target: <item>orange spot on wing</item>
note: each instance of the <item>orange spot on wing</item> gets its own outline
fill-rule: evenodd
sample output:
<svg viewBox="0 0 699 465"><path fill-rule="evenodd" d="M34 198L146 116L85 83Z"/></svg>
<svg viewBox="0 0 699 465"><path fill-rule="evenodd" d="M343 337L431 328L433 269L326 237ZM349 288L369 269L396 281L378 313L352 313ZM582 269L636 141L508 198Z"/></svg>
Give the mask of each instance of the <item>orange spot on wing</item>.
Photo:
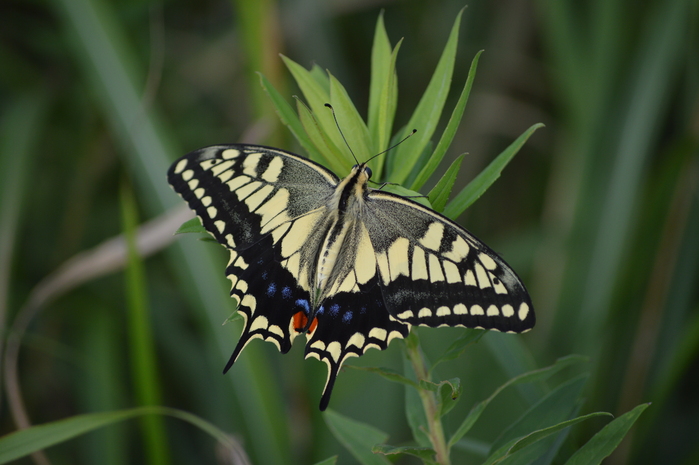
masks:
<svg viewBox="0 0 699 465"><path fill-rule="evenodd" d="M293 326L295 330L299 332L303 331L306 326L308 319L305 314L306 313L301 312L297 312L297 313L293 315Z"/></svg>
<svg viewBox="0 0 699 465"><path fill-rule="evenodd" d="M302 332L307 327L308 323L308 318L304 312L298 312L293 315L293 325L294 329L298 332ZM309 327L307 331L309 335L313 333L316 328L318 324L317 318L314 318Z"/></svg>

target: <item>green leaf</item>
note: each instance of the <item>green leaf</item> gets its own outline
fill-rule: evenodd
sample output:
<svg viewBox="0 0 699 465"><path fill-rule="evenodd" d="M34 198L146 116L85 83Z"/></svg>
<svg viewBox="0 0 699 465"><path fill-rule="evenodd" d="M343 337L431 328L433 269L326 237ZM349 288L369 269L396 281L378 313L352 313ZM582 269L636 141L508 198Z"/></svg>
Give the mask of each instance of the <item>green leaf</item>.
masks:
<svg viewBox="0 0 699 465"><path fill-rule="evenodd" d="M650 406L650 404L641 404L608 424L596 434L582 447L575 452L566 463L566 465L594 465L599 464L614 451L644 410Z"/></svg>
<svg viewBox="0 0 699 465"><path fill-rule="evenodd" d="M351 368L365 371L378 374L379 375L390 381L406 385L418 389L418 384L414 381L409 379L397 372L388 368L372 367L367 367L352 365L346 365L347 368Z"/></svg>
<svg viewBox="0 0 699 465"><path fill-rule="evenodd" d="M316 463L315 465L335 465L337 462L338 456L333 456L326 459Z"/></svg>
<svg viewBox="0 0 699 465"><path fill-rule="evenodd" d="M463 335L451 344L449 348L436 360L433 363L432 369L440 363L458 358L470 345L479 341L486 333L486 331L474 329L466 329Z"/></svg>
<svg viewBox="0 0 699 465"><path fill-rule="evenodd" d="M143 406L154 406L162 403L162 390L159 378L155 350L155 343L151 324L147 290L147 283L144 264L136 245L136 231L138 227L137 203L131 186L123 182L120 191L120 203L123 229L127 247L126 286L128 335L129 361L133 388L137 402ZM160 416L148 415L141 420L141 428L144 440L145 462L149 464L166 464L171 462L170 450L163 420Z"/></svg>
<svg viewBox="0 0 699 465"><path fill-rule="evenodd" d="M420 458L424 463L431 464L436 463L434 459L436 452L431 448L426 447L406 446L397 447L385 444L381 444L373 447L372 451L376 454L389 455L411 455Z"/></svg>
<svg viewBox="0 0 699 465"><path fill-rule="evenodd" d="M449 440L449 448L457 442L468 432L478 419L488 404L501 392L506 388L518 384L544 380L563 369L575 364L588 361L587 358L577 355L571 355L559 359L552 365L541 369L528 372L511 379L496 389L490 397L474 405L467 416L459 427Z"/></svg>
<svg viewBox="0 0 699 465"><path fill-rule="evenodd" d="M373 154L373 146L367 127L350 98L345 88L334 76L330 74L330 102L335 112L337 119L337 124L344 135L350 148L354 153L356 160L351 160L354 162L361 162L369 159ZM374 162L371 168L378 168Z"/></svg>
<svg viewBox="0 0 699 465"><path fill-rule="evenodd" d="M200 219L198 217L194 217L184 223L176 230L175 235L179 234L192 233L199 233L208 234L206 230L201 223Z"/></svg>
<svg viewBox="0 0 699 465"><path fill-rule="evenodd" d="M319 162L324 159L307 134L301 121L292 107L271 84L264 75L259 74L261 85L270 98L275 109L281 121L290 131L307 153L310 158Z"/></svg>
<svg viewBox="0 0 699 465"><path fill-rule="evenodd" d="M462 385L458 377L449 380L440 382L438 391L440 411L437 415L441 418L455 407L462 393Z"/></svg>
<svg viewBox="0 0 699 465"><path fill-rule="evenodd" d="M69 418L35 426L8 434L0 438L0 464L7 463L35 452L69 440L94 430L119 422L141 416L154 414L167 415L175 417L190 423L207 433L229 448L237 447L227 434L212 424L190 413L165 407L142 407L133 409L77 415Z"/></svg>
<svg viewBox="0 0 699 465"><path fill-rule="evenodd" d="M444 209L443 214L451 219L455 219L459 216L489 188L499 177L504 168L516 154L535 130L544 126L540 123L537 123L528 129L500 154L475 178L458 194L453 199Z"/></svg>
<svg viewBox="0 0 699 465"><path fill-rule="evenodd" d="M513 439L518 439L527 435L532 431L550 427L568 419L574 414L574 410L588 378L588 374L583 374L563 383L554 389L532 406L518 419L502 432L492 445L491 451L497 450L503 445Z"/></svg>
<svg viewBox="0 0 699 465"><path fill-rule="evenodd" d="M330 168L333 172L341 174L347 171L347 167L339 150L319 125L314 115L311 111L301 100L297 99L297 107L301 122L305 131L315 148L315 153L317 157L313 160Z"/></svg>
<svg viewBox="0 0 699 465"><path fill-rule="evenodd" d="M435 211L441 212L444 208L447 202L460 168L460 166L464 156L460 154L454 161L432 190L429 192L428 197Z"/></svg>
<svg viewBox="0 0 699 465"><path fill-rule="evenodd" d="M328 77L328 73L324 70L318 65L314 63L310 71L311 75L326 93L330 94L330 82Z"/></svg>
<svg viewBox="0 0 699 465"><path fill-rule="evenodd" d="M336 125L331 111L324 105L331 102L330 94L323 88L308 70L286 57L282 55L282 59L293 76L302 92L319 127L324 135L327 135L337 149L344 166L353 166L355 162ZM332 156L338 156L333 150ZM331 154L326 154L327 158Z"/></svg>
<svg viewBox="0 0 699 465"><path fill-rule="evenodd" d="M552 426L535 431L523 437L515 442L510 448L507 453L507 455L511 455L526 447L562 430L581 422L594 417L605 416L614 416L610 413L606 412L596 412L577 417L573 419L567 420Z"/></svg>
<svg viewBox="0 0 699 465"><path fill-rule="evenodd" d="M402 183L407 179L426 145L430 140L439 121L450 87L455 60L458 40L460 21L463 12L463 8L458 14L450 33L447 43L425 92L406 126L406 131L418 130L416 134L403 144L399 145L391 156L391 166L390 177L393 182ZM404 131L403 136L408 134Z"/></svg>
<svg viewBox="0 0 699 465"><path fill-rule="evenodd" d="M372 140L375 153L379 153L387 149L391 136L391 131L395 115L397 100L397 78L395 68L395 63L402 38L391 52L391 46L384 25L382 12L377 21L372 49L368 118L367 117L369 131ZM381 179L385 155L380 155L377 159L378 171L374 169L377 179Z"/></svg>
<svg viewBox="0 0 699 465"><path fill-rule="evenodd" d="M462 118L470 93L474 81L479 58L482 52L480 50L473 59L465 85L439 142L432 155L411 184L412 190L419 190L430 177L442 160L453 140Z"/></svg>
<svg viewBox="0 0 699 465"><path fill-rule="evenodd" d="M364 465L387 465L391 463L382 456L373 454L371 451L375 445L385 442L389 438L387 434L371 426L344 416L328 408L323 414L326 423L337 440L344 445L359 462Z"/></svg>
<svg viewBox="0 0 699 465"><path fill-rule="evenodd" d="M367 120L370 133L375 144L375 149L382 150L382 137L387 137L383 142L387 143L390 138L390 127L385 131L385 122L380 116L381 98L390 74L396 70L391 66L391 45L385 28L383 11L381 11L377 19L372 47L368 113Z"/></svg>

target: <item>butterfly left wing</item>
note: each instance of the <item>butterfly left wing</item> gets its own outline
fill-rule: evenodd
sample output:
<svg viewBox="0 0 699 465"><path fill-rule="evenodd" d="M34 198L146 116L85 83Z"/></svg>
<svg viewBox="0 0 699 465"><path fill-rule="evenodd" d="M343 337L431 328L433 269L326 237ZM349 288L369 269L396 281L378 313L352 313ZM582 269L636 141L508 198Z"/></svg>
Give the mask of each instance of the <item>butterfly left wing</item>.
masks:
<svg viewBox="0 0 699 465"><path fill-rule="evenodd" d="M332 195L338 179L332 172L304 158L281 150L260 146L234 144L208 147L189 153L173 163L168 173L168 181L196 213L206 230L231 252L226 274L232 283L231 294L238 304L237 310L245 320L243 332L225 370L229 368L243 349L252 339L259 338L274 343L282 353L288 352L297 333L294 328L294 316L308 310L309 291L299 286L300 268L289 265L298 254L291 254L310 238L318 236L312 229L312 219L322 217L328 197Z"/></svg>

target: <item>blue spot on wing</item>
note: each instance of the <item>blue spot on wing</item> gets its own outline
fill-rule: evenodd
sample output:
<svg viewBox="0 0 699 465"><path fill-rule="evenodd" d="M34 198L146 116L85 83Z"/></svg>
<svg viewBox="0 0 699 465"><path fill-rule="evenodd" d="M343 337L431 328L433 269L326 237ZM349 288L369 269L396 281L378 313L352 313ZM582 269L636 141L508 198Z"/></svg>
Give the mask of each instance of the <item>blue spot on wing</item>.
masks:
<svg viewBox="0 0 699 465"><path fill-rule="evenodd" d="M343 315L342 320L345 323L349 323L351 320L353 316L353 315L352 311L348 311Z"/></svg>
<svg viewBox="0 0 699 465"><path fill-rule="evenodd" d="M269 297L273 297L276 292L276 284L274 283L270 283L267 289L267 294Z"/></svg>
<svg viewBox="0 0 699 465"><path fill-rule="evenodd" d="M330 307L329 312L330 314L334 316L339 312L340 307L338 304L334 304Z"/></svg>
<svg viewBox="0 0 699 465"><path fill-rule="evenodd" d="M305 312L305 313L309 313L310 309L310 305L307 299L299 299L294 303L298 306L303 308Z"/></svg>
<svg viewBox="0 0 699 465"><path fill-rule="evenodd" d="M292 297L292 291L290 287L286 286L282 289L281 293L283 298L288 299Z"/></svg>

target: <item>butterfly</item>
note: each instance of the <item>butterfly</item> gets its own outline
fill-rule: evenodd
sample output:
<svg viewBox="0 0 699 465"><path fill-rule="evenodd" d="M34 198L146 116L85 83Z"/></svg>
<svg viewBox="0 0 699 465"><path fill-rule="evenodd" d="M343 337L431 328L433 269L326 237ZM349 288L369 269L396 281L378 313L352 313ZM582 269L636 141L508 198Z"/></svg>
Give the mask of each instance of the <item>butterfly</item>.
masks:
<svg viewBox="0 0 699 465"><path fill-rule="evenodd" d="M363 355L369 348L386 349L392 340L408 336L411 326L460 326L518 333L530 330L536 322L531 300L519 277L495 252L455 222L413 200L370 187L371 170L366 163L358 163L343 180L318 163L289 152L264 146L235 144L211 146L194 151L174 162L168 172L168 182L198 216L205 229L231 253L225 273L231 282L231 294L244 321L244 328L224 373L231 367L248 343L257 338L273 343L283 354L289 351L296 336L306 334L305 358L314 357L326 363L329 371L319 406L322 411L327 407L339 371L346 359Z"/></svg>

